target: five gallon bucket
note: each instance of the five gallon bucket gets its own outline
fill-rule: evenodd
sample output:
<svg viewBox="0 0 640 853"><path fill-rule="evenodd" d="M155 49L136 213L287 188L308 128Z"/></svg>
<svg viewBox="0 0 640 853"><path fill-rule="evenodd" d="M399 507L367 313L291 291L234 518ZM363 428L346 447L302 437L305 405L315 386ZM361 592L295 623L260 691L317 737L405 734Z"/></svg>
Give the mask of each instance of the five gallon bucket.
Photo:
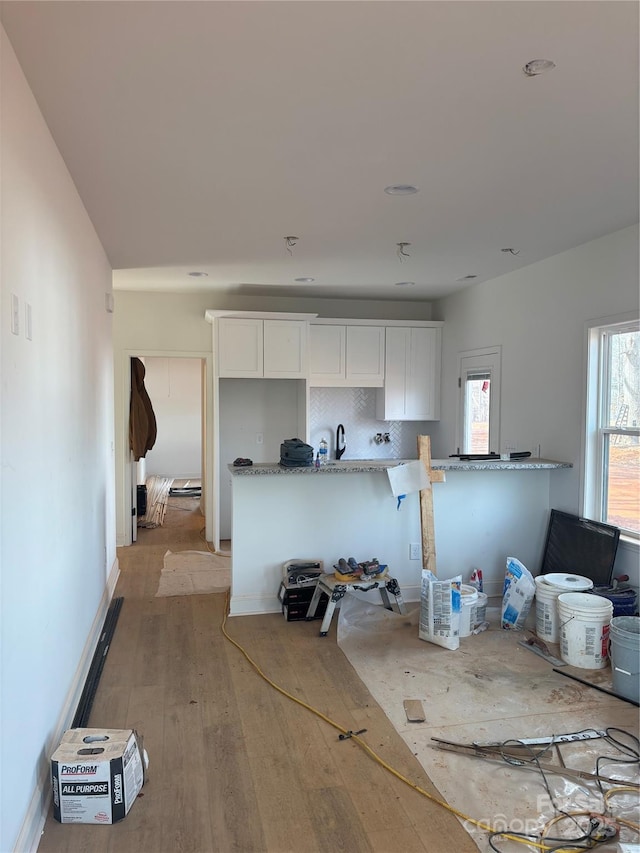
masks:
<svg viewBox="0 0 640 853"><path fill-rule="evenodd" d="M632 616L636 614L637 594L634 589L627 587L614 587L598 586L593 588L592 592L605 598L611 601L613 605L613 617L624 616Z"/></svg>
<svg viewBox="0 0 640 853"><path fill-rule="evenodd" d="M609 626L612 617L613 605L609 600L587 593L561 593L557 600L560 634L560 656L565 663L581 668L592 669L600 669L606 666L608 660Z"/></svg>
<svg viewBox="0 0 640 853"><path fill-rule="evenodd" d="M535 577L536 589L536 633L539 638L548 642L559 643L559 627L557 603L558 596L563 593L586 591L593 587L593 582L588 578L576 575L563 573L551 573Z"/></svg>
<svg viewBox="0 0 640 853"><path fill-rule="evenodd" d="M476 607L475 623L476 627L486 621L486 614L488 598L487 594L482 592L478 592L477 604Z"/></svg>
<svg viewBox="0 0 640 853"><path fill-rule="evenodd" d="M462 583L460 593L461 597L460 620L460 624L459 637L465 637L470 636L475 626L478 597L478 591L475 587Z"/></svg>
<svg viewBox="0 0 640 853"><path fill-rule="evenodd" d="M613 692L637 703L640 701L640 617L632 616L618 616L611 619L610 627L610 653L611 659Z"/></svg>

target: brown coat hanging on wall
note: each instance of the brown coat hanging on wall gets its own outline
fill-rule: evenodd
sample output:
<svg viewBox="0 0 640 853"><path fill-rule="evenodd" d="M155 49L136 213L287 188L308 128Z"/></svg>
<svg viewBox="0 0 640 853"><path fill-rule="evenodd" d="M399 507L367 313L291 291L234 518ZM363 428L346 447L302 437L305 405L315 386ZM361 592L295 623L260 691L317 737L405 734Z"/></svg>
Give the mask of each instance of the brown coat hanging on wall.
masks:
<svg viewBox="0 0 640 853"><path fill-rule="evenodd" d="M131 361L131 389L129 427L129 439L130 447L136 461L144 457L149 450L154 446L157 433L156 419L149 396L144 385L145 368L140 359L133 357Z"/></svg>

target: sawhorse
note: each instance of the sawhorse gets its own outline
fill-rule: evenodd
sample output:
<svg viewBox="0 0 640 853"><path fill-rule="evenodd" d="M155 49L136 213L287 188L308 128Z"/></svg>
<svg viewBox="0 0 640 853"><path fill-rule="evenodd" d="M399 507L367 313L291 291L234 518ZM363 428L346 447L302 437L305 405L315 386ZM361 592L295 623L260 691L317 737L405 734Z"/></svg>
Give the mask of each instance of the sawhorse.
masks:
<svg viewBox="0 0 640 853"><path fill-rule="evenodd" d="M390 601L389 594L394 597L394 602L399 613L405 613L406 611L399 586L396 580L387 575L377 580L366 580L347 582L337 580L334 574L324 574L319 578L306 614L306 621L313 620L322 592L326 593L329 599L320 630L320 636L326 636L328 632L334 612L347 591L367 591L378 588L384 607L389 610L393 609Z"/></svg>

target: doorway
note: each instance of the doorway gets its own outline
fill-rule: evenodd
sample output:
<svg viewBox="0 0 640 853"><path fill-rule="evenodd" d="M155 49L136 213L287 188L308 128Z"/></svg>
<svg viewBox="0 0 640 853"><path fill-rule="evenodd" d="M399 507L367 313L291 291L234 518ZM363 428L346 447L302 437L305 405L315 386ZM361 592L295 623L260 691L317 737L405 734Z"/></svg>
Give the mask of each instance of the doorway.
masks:
<svg viewBox="0 0 640 853"><path fill-rule="evenodd" d="M211 541L207 496L210 492L208 485L211 467L208 457L211 443L207 439L207 427L211 419L210 396L207 392L207 379L210 374L210 355L202 353L135 352L126 353L125 378L124 436L127 450L124 468L123 495L131 511L124 512L132 521L123 544L130 544L136 540L137 529L138 485L146 485L150 480L168 493L169 488L189 488L191 497L196 486L200 492L198 501L202 522L202 539ZM131 361L133 357L141 359L145 367L145 387L151 401L157 423L157 436L153 446L139 462L134 461L128 444Z"/></svg>
<svg viewBox="0 0 640 853"><path fill-rule="evenodd" d="M144 526L155 526L162 523L168 500L169 493L175 494L179 488L184 495L188 489L191 496L202 487L202 360L194 358L148 357L144 361L146 371L145 386L153 405L157 423L157 437L154 445L142 461L143 472L139 470L138 485L147 485L147 499L157 496L158 500L147 508Z"/></svg>
<svg viewBox="0 0 640 853"><path fill-rule="evenodd" d="M468 454L487 454L500 451L500 386L501 346L462 352L458 356L458 378L459 394L457 428L457 452Z"/></svg>

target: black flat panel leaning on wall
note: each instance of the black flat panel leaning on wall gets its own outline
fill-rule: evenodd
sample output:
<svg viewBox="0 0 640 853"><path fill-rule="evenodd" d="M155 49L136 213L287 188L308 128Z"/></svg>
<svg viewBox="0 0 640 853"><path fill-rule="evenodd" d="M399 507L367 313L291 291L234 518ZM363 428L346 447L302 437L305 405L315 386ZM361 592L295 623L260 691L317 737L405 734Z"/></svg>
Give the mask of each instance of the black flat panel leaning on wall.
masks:
<svg viewBox="0 0 640 853"><path fill-rule="evenodd" d="M594 586L608 586L611 582L614 564L621 530L613 526L552 509L550 516L541 570L541 574L569 572L593 580Z"/></svg>

